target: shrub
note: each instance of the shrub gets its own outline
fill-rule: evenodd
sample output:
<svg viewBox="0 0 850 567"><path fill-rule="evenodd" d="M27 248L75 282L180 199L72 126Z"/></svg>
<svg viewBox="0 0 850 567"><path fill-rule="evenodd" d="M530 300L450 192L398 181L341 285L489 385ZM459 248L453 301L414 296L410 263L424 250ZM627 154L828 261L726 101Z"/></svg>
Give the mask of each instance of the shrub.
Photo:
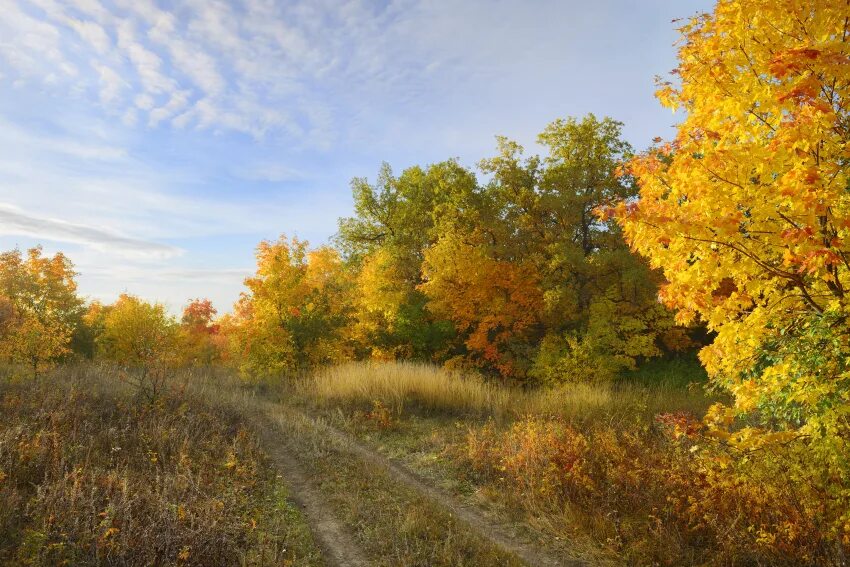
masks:
<svg viewBox="0 0 850 567"><path fill-rule="evenodd" d="M682 412L659 416L656 426L646 430L616 430L601 423L581 430L563 420L526 417L501 430L492 421L481 428L470 428L464 446L453 449L477 482L497 487L497 493L535 516L562 517L570 509L600 541L614 547L629 563L766 564L797 565L842 565L849 551L850 533L847 523L848 491L824 462L810 469L811 457L797 440L781 447L766 445L762 451L744 455L705 436L705 426Z"/></svg>

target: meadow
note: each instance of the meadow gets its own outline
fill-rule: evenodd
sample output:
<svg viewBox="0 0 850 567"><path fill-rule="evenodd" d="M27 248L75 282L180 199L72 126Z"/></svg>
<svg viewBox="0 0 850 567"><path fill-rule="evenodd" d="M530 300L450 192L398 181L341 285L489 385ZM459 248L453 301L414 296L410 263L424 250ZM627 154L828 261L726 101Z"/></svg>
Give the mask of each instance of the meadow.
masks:
<svg viewBox="0 0 850 567"><path fill-rule="evenodd" d="M836 509L807 509L802 505L818 487L793 482L767 460L754 457L733 483L727 480L733 457L715 445L709 457L696 451L695 420L717 397L706 392L705 374L692 358L659 362L607 384L578 384L556 390L525 390L421 363L353 363L322 369L290 380L247 383L226 367L174 368L168 372L154 401L116 365L87 363L60 367L36 380L21 380L10 372L1 384L3 421L0 437L1 554L5 564L334 565L630 564L769 565L842 564L824 527ZM338 532L322 533L319 523L339 522Z"/></svg>
<svg viewBox="0 0 850 567"><path fill-rule="evenodd" d="M796 482L781 467L770 467L771 458L752 455L749 465L736 471L747 476L728 482L735 453L695 434L701 427L695 418L719 398L705 391L705 375L691 358L657 363L634 373L625 373L616 383L565 387L559 390L525 391L502 387L421 364L353 364L326 370L300 384L305 403L333 423L471 504L491 510L507 523L519 524L545 546L570 552L591 564L792 565L842 563L841 555L830 547L825 514L841 513L836 509L806 508L800 503L817 496L818 485ZM710 455L696 452L700 444L711 448Z"/></svg>
<svg viewBox="0 0 850 567"><path fill-rule="evenodd" d="M284 482L265 456L256 438L237 413L185 393L185 382L169 380L168 393L150 403L139 398L139 393L122 379L119 367L85 364L62 367L37 380L0 379L1 424L0 431L0 560L4 565L322 565L322 561L305 521L289 499Z"/></svg>

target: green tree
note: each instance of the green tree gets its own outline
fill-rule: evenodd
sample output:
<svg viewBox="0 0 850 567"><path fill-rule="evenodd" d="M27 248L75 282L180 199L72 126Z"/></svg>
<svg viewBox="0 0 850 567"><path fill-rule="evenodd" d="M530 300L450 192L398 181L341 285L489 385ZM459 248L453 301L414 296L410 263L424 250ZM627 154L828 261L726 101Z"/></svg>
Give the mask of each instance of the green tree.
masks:
<svg viewBox="0 0 850 567"><path fill-rule="evenodd" d="M460 207L465 195L478 189L474 175L455 161L451 160L423 168L411 167L396 178L385 164L375 185L371 185L364 179L355 179L352 183L355 205L355 217L341 219L337 243L344 252L350 269L358 273L356 303L358 325L355 333L368 352L377 357L429 359L440 358L450 349L454 332L451 324L426 309L427 299L418 286L423 283L421 269L425 251L438 237L438 222L441 212Z"/></svg>

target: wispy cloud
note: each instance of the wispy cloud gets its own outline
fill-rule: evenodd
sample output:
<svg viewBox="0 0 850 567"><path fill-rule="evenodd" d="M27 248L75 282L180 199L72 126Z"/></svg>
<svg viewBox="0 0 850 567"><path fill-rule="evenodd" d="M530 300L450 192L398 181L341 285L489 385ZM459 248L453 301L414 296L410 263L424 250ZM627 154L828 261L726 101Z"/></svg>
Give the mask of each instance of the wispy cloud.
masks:
<svg viewBox="0 0 850 567"><path fill-rule="evenodd" d="M96 227L73 223L58 219L40 217L21 210L15 206L0 202L0 234L13 235L23 235L41 239L84 245L98 251L122 256L165 260L180 255L184 252L177 247L133 238Z"/></svg>
<svg viewBox="0 0 850 567"><path fill-rule="evenodd" d="M612 112L648 142L668 122L664 111L654 114L651 77L673 66L671 20L713 0L601 0L592 4L559 0L386 0L0 0L0 245L44 243L46 247L71 251L81 273L81 289L104 298L132 283L132 291L178 303L198 293L209 294L224 308L237 296L255 242L285 232L320 241L334 233L336 217L350 215L349 178L374 174L382 159L401 167L456 156L468 165L489 154L493 134L505 134L528 143L547 121L565 114Z"/></svg>
<svg viewBox="0 0 850 567"><path fill-rule="evenodd" d="M174 127L239 131L257 138L281 135L303 144L327 147L342 125L334 119L361 105L425 104L424 91L435 88L435 73L461 77L456 56L449 56L441 45L449 38L428 35L438 11L425 10L414 0L398 0L385 5L357 0L343 4L302 0L286 3L252 0L238 2L181 0L165 11L153 0L115 0L109 4L94 0L8 0L9 8L0 13L0 32L7 32L0 59L26 80L40 80L59 88L91 90L118 115L144 112L149 126L170 125ZM139 106L140 97L149 102Z"/></svg>

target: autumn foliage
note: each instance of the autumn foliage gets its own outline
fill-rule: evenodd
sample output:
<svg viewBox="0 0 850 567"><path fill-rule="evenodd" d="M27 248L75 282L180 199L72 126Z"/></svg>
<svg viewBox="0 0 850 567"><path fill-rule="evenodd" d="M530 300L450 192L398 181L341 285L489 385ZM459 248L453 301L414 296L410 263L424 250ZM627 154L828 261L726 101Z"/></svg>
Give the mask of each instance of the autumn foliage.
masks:
<svg viewBox="0 0 850 567"><path fill-rule="evenodd" d="M789 448L778 448L770 454L759 453L742 460L734 448L706 445L701 423L685 413L660 414L650 431L611 428L604 421L582 426L569 421L530 416L501 429L493 423L469 429L465 442L454 448L456 460L468 466L473 482L508 499L511 505L536 517L563 518L567 510L570 524L556 527L563 534L580 527L595 533L626 564L679 564L712 565L761 564L774 565L838 565L845 548L830 545L836 536L825 519L839 517L843 510L821 496L828 483L820 474L822 462L813 468L809 479L794 479L787 465L804 456ZM704 448L697 458L694 449Z"/></svg>
<svg viewBox="0 0 850 567"><path fill-rule="evenodd" d="M719 1L713 12L685 22L675 83L662 83L658 96L665 105L686 112L674 140L662 143L631 161L627 171L639 180L639 200L621 202L615 212L631 245L666 275L661 295L682 322L701 320L717 337L700 355L715 384L734 395L733 406L716 405L705 419L713 436L743 452L790 450L801 459L784 461L792 483L810 482L813 470L831 470L816 501L804 505L826 506L834 535L846 543L850 537L848 506L850 431L850 332L847 294L850 284L850 176L848 170L850 71L850 8L844 1Z"/></svg>
<svg viewBox="0 0 850 567"><path fill-rule="evenodd" d="M568 509L587 516L603 514L610 546L631 562L742 564L845 564L850 553L850 62L850 3L844 0L718 0L712 12L681 21L678 63L670 81L659 80L658 99L681 117L674 137L637 154L622 136L623 123L593 115L555 120L537 136L538 156L506 137L497 137L495 154L470 168L453 159L394 172L386 163L375 180L352 180L354 209L330 243L318 247L284 235L256 246L256 269L231 312L220 314L208 299L190 299L178 320L165 305L126 293L110 304L79 297L73 263L61 253L46 257L41 248L0 254L0 356L13 377L37 376L61 361L104 360L154 401L163 378L178 367L227 366L246 379L284 381L321 367L356 361L318 375L313 394L328 401L352 396L373 405L357 415L377 431L395 429L411 399L421 408L475 415L508 414L536 391L551 394L536 416L512 414L513 423L471 426L454 456L476 482L508 491L518 507L548 506L550 516ZM651 423L624 427L579 425L552 408L551 397L610 384L651 359L697 348L718 400L703 416L664 412ZM0 453L7 462L53 462L58 458L34 436L18 443L18 453ZM41 502L32 522L50 524L50 502ZM2 400L17 417L22 402L11 392ZM635 542L662 542L658 549L628 547ZM108 421L127 425L127 417L108 414ZM626 511L641 515L642 521L629 525ZM377 370L372 361L402 361ZM87 527L87 538L98 532L107 524ZM47 525L42 537L61 537ZM392 391L391 401L373 394ZM81 483L105 482L95 475Z"/></svg>
<svg viewBox="0 0 850 567"><path fill-rule="evenodd" d="M54 364L69 353L75 330L82 312L82 301L76 294L75 272L69 259L60 252L52 257L44 257L41 248L32 248L25 255L19 250L3 253L0 257L0 351L9 362L26 365L34 375Z"/></svg>
<svg viewBox="0 0 850 567"><path fill-rule="evenodd" d="M591 378L583 367L590 360L597 379L608 380L622 369L633 368L638 361L690 345L685 330L674 328L672 314L657 302L657 277L642 260L630 254L615 222L598 220L593 210L635 194L633 181L615 175L619 164L633 153L621 136L621 123L592 116L554 121L538 137L549 155L525 157L523 147L503 137L498 138L498 155L480 162L479 170L490 179L481 184L473 171L451 161L405 170L398 178L385 166L374 186L361 179L354 182L355 216L341 221L338 239L350 269L355 272L355 327L362 354L376 358L430 360L458 368L470 368L514 382L554 384Z"/></svg>
<svg viewBox="0 0 850 567"><path fill-rule="evenodd" d="M257 274L245 280L247 289L236 306L235 316L224 323L222 329L230 334L230 359L246 377L262 377L301 370L321 364L344 360L349 352L342 330L348 322L347 315L349 309L348 278L339 255L335 250L326 247L310 251L306 242L282 237L276 241L263 241L257 248Z"/></svg>

